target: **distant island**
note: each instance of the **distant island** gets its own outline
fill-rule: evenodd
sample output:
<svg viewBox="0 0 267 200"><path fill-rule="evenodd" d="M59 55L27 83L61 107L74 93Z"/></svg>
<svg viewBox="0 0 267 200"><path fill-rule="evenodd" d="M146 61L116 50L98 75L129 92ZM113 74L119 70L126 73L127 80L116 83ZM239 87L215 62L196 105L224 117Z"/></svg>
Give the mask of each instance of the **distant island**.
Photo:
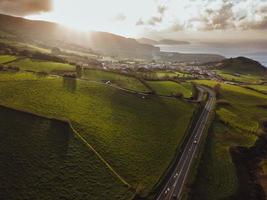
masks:
<svg viewBox="0 0 267 200"><path fill-rule="evenodd" d="M164 40L160 40L158 43L158 45L177 45L190 44L190 42L186 41L180 41L168 39L162 39Z"/></svg>
<svg viewBox="0 0 267 200"><path fill-rule="evenodd" d="M141 39L137 39L136 41L142 44L156 45L179 45L190 44L190 42L186 41L181 41L169 39L163 39L158 41L146 38L139 38Z"/></svg>

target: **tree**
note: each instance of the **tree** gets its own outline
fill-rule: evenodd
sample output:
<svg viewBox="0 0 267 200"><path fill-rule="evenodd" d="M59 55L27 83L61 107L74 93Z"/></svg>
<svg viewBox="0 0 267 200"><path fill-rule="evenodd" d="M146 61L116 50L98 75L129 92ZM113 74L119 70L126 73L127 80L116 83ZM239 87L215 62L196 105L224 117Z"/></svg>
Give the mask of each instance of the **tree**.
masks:
<svg viewBox="0 0 267 200"><path fill-rule="evenodd" d="M61 54L61 50L57 47L55 47L51 49L51 53L54 55L60 55Z"/></svg>
<svg viewBox="0 0 267 200"><path fill-rule="evenodd" d="M216 84L213 88L213 89L217 98L218 96L219 98L221 86L220 84Z"/></svg>
<svg viewBox="0 0 267 200"><path fill-rule="evenodd" d="M82 66L78 65L76 65L76 74L79 79L80 77L81 79L83 70Z"/></svg>
<svg viewBox="0 0 267 200"><path fill-rule="evenodd" d="M0 64L0 71L4 70L4 65Z"/></svg>
<svg viewBox="0 0 267 200"><path fill-rule="evenodd" d="M176 98L183 98L183 94L179 92L175 93L173 96Z"/></svg>
<svg viewBox="0 0 267 200"><path fill-rule="evenodd" d="M32 55L32 53L30 51L26 50L23 50L18 53L22 56L29 57L33 56Z"/></svg>

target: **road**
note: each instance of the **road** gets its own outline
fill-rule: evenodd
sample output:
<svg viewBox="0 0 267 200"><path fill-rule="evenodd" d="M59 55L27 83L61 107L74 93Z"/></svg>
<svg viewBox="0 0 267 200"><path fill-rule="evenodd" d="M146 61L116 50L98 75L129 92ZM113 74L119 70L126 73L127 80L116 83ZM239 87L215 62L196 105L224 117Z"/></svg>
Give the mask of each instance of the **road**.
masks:
<svg viewBox="0 0 267 200"><path fill-rule="evenodd" d="M184 186L192 164L197 152L198 152L200 146L200 142L202 137L210 115L214 105L215 101L215 96L214 92L210 89L202 86L198 86L200 90L204 90L208 92L208 99L204 108L195 126L187 143L184 148L180 158L177 163L175 168L159 195L157 200L168 200L172 199L172 200L181 198L181 194Z"/></svg>

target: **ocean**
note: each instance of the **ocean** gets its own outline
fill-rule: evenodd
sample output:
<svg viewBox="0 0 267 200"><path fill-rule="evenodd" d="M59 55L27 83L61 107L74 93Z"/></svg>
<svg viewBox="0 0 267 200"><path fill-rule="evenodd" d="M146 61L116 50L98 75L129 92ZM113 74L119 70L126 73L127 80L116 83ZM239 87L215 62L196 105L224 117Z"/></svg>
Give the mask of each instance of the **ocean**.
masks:
<svg viewBox="0 0 267 200"><path fill-rule="evenodd" d="M266 67L267 67L267 46L265 47L264 45L259 47L248 45L239 46L222 44L211 44L195 43L191 43L193 44L181 45L157 45L157 47L160 47L161 51L168 52L189 53L204 53L215 54L219 54L226 57L227 58L233 57L242 56L250 58L259 62Z"/></svg>

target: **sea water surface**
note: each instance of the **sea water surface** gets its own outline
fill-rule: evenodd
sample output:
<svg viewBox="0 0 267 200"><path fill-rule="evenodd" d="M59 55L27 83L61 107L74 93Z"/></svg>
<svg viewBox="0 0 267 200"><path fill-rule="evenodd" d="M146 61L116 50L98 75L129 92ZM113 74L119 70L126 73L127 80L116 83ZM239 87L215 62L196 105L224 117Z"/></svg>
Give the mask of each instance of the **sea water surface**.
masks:
<svg viewBox="0 0 267 200"><path fill-rule="evenodd" d="M233 57L242 56L250 58L259 62L266 67L267 67L267 46L263 45L259 46L249 45L239 45L219 44L197 43L190 43L192 44L180 45L157 45L157 47L160 47L161 51L168 52L189 53L202 53L215 54L219 54L228 58Z"/></svg>

